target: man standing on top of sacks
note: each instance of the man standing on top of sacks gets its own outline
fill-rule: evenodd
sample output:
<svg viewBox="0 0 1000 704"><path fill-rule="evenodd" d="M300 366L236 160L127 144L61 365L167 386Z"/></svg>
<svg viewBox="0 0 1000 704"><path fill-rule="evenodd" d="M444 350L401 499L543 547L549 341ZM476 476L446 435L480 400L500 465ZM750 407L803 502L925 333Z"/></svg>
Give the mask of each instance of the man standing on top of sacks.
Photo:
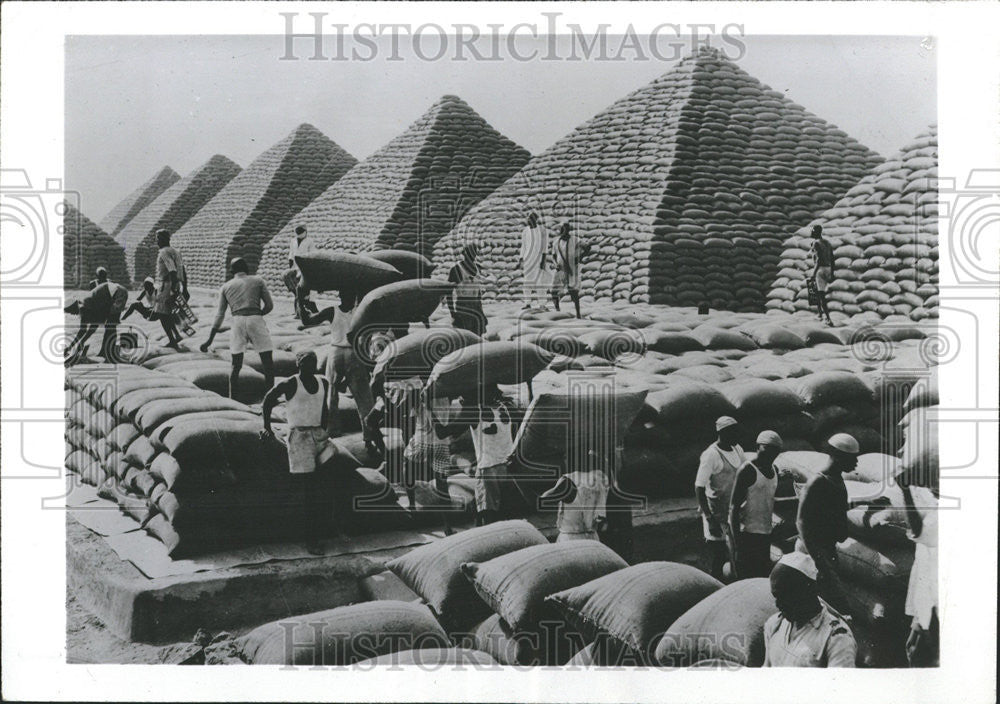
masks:
<svg viewBox="0 0 1000 704"><path fill-rule="evenodd" d="M161 229L156 232L157 244L159 249L156 262L157 294L154 307L154 312L168 338L167 346L179 350L182 338L176 327L174 304L175 297L183 292L184 298L189 298L186 272L181 254L170 246L171 234L167 229Z"/></svg>
<svg viewBox="0 0 1000 704"><path fill-rule="evenodd" d="M739 468L745 464L747 459L738 441L739 427L735 418L724 416L716 420L717 439L701 455L695 482L695 493L703 521L704 538L711 554L711 574L718 579L723 579L723 568L727 558L726 526L733 488Z"/></svg>
<svg viewBox="0 0 1000 704"><path fill-rule="evenodd" d="M532 211L528 216L527 225L523 231L519 262L519 266L523 273L523 283L524 309L528 309L537 304L541 309L546 306L545 294L551 283L548 258L549 246L547 231L540 223L536 212Z"/></svg>
<svg viewBox="0 0 1000 704"><path fill-rule="evenodd" d="M815 287L820 319L824 318L829 325L833 325L826 302L826 292L833 279L833 248L829 241L822 236L822 229L821 225L815 225L812 230L813 241L810 247L810 255L814 263L811 278Z"/></svg>
<svg viewBox="0 0 1000 704"><path fill-rule="evenodd" d="M580 271L583 257L589 253L591 247L587 244L581 245L576 235L572 232L569 222L562 222L560 234L554 245L555 263L555 269L551 294L556 310L560 310L559 302L562 294L568 292L574 304L577 318L582 318L580 303Z"/></svg>
<svg viewBox="0 0 1000 704"><path fill-rule="evenodd" d="M227 307L232 310L232 321L230 345L232 368L230 378L230 397L235 398L238 391L239 376L248 342L253 345L260 357L268 389L274 384L274 376L272 352L273 346L267 325L263 317L273 310L273 302L264 280L257 275L249 275L247 262L240 257L232 258L230 266L233 277L221 287L217 312L208 340L199 348L206 353L222 325Z"/></svg>

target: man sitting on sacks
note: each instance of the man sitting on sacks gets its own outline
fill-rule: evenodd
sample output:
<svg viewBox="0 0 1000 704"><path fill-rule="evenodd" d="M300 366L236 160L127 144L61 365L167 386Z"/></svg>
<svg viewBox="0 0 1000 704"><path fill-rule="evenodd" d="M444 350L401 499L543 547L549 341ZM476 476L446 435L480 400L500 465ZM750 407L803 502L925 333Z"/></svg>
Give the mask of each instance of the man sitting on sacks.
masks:
<svg viewBox="0 0 1000 704"><path fill-rule="evenodd" d="M249 274L247 262L239 256L231 260L230 266L233 276L220 290L217 313L207 341L200 346L201 352L207 352L222 325L227 308L232 310L232 326L230 334L230 345L232 368L230 379L230 397L235 399L238 389L239 377L248 343L252 344L260 356L267 387L274 384L273 346L267 325L263 317L273 310L273 302L264 280L258 276Z"/></svg>
<svg viewBox="0 0 1000 704"><path fill-rule="evenodd" d="M329 382L317 373L317 357L314 351L303 351L296 354L297 374L281 381L268 391L263 400L262 411L264 428L261 432L262 439L274 439L274 433L271 424L271 415L275 406L284 398L288 430L287 444L290 473L301 479L304 505L316 506L315 497L325 495L328 482L335 480L323 467L336 456L337 450L325 430L329 409L327 403ZM315 517L317 537L327 532L331 513L335 513L320 505L317 510L324 510L324 514Z"/></svg>
<svg viewBox="0 0 1000 704"><path fill-rule="evenodd" d="M856 641L845 620L818 598L816 581L817 575L816 565L808 555L795 551L784 556L770 574L771 591L779 612L769 617L764 626L765 661L763 667L855 667L857 648Z"/></svg>
<svg viewBox="0 0 1000 704"><path fill-rule="evenodd" d="M844 587L837 573L838 557L836 544L848 538L848 525L847 512L849 507L847 490L842 475L855 469L860 448L855 438L845 433L837 433L827 440L827 453L830 457L829 464L807 482L801 494L796 522L799 538L795 549L809 554L817 565L820 591L825 599L837 608L846 610L847 603L844 597Z"/></svg>
<svg viewBox="0 0 1000 704"><path fill-rule="evenodd" d="M72 303L65 308L65 313L80 315L80 326L76 335L65 351L66 364L75 364L85 358L87 342L101 324L105 325L105 329L100 354L108 362L116 362L117 344L117 327L121 313L127 302L128 291L124 286L107 280L95 288L83 299Z"/></svg>

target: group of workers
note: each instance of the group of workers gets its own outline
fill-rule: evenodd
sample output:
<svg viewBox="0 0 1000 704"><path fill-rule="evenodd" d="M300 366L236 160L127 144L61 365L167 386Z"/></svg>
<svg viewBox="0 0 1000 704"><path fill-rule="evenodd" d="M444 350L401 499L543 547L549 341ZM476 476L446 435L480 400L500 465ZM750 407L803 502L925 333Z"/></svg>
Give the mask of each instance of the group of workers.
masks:
<svg viewBox="0 0 1000 704"><path fill-rule="evenodd" d="M778 478L774 464L784 442L776 432L767 429L756 437L756 456L750 459L739 444L739 422L727 415L716 420L717 439L701 454L694 490L702 519L713 577L769 577L779 611L765 625L766 666L854 667L857 645L848 623L846 590L839 570L837 544L848 539L848 495L843 475L855 469L860 449L856 439L845 432L832 435L826 443L827 465L808 480L801 492L796 520L798 535L794 550L781 558L773 569L770 555L771 536ZM915 543L915 555L904 612L913 619L905 651L912 666L925 666L936 662L938 634L937 606L936 497L927 487L909 486L906 477L901 477L910 537ZM727 562L733 574L725 575Z"/></svg>
<svg viewBox="0 0 1000 704"><path fill-rule="evenodd" d="M450 505L448 478L453 472L450 442L470 431L475 454L475 502L477 526L506 516L505 500L514 447L511 411L497 386L472 390L457 400L433 397L415 381L371 385L369 360L377 356L378 348L359 356L349 333L360 292L342 289L337 304L319 311L294 257L315 250L304 226L298 226L291 244L285 282L295 299L295 313L305 326L330 324L330 349L323 378L315 351L296 355L297 374L275 384L272 341L264 317L275 308L266 284L239 256L230 261L231 278L221 287L217 311L208 339L199 347L206 353L221 329L227 309L231 312L230 350L232 357L230 396L238 394L240 373L248 345L258 353L269 390L262 401L264 436L273 436L272 411L283 399L288 429L289 472L310 481L322 481L324 464L336 453L330 439L339 435L338 396L349 389L356 404L369 451L385 451L381 428L394 420L406 429L401 475L411 508L416 506L415 482L430 480L441 498ZM836 544L847 539L848 498L842 474L854 470L859 452L857 440L841 432L827 440L828 465L808 481L801 493L796 524L799 536L795 549L771 568L771 534L778 479L774 463L784 444L778 433L767 429L756 437L756 454L751 459L739 444L740 424L732 417L720 417L714 426L718 437L701 455L694 487L713 575L719 578L769 577L779 611L765 625L766 666L853 666L857 647L846 617L834 609L846 610ZM925 487L903 487L916 554L905 607L914 622L906 650L912 665L930 664L937 658L936 527L935 496ZM565 222L552 248L536 213L531 212L524 230L519 265L523 272L525 308L544 304L547 292L558 311L560 294L568 291L580 318L580 265L587 252ZM558 506L559 540L603 539L608 521L610 463L591 450L579 467L570 468L541 498L542 505ZM170 244L170 232L159 230L155 280L147 277L138 298L125 312L160 322L171 348L180 349L178 306L189 298L183 258ZM102 266L85 299L66 308L81 317L80 329L67 351L67 359L79 359L99 325L106 325L100 354L113 360L117 325L127 302L126 287L110 281ZM446 299L453 325L481 335L485 331L478 247L470 243L447 275L454 287ZM832 276L832 248L817 225L813 230L813 281L822 318L831 323L824 296ZM369 343L379 348L407 331L391 328ZM445 511L445 533L452 533Z"/></svg>

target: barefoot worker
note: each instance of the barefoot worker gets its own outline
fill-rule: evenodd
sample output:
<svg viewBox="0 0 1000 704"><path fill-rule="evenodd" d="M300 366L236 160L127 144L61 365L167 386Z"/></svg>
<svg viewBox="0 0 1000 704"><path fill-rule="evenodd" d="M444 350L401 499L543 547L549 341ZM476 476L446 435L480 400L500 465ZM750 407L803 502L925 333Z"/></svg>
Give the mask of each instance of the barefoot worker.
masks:
<svg viewBox="0 0 1000 704"><path fill-rule="evenodd" d="M281 381L268 391L262 402L263 428L261 435L265 439L274 437L271 421L271 413L280 400L284 399L288 430L287 444L290 473L302 479L302 505L314 508L307 519L312 527L309 531L315 539L327 533L331 523L331 507L316 499L327 494L327 482L333 480L322 466L336 455L336 450L325 429L329 410L327 404L328 382L317 374L317 358L313 350L296 354L297 374Z"/></svg>
<svg viewBox="0 0 1000 704"><path fill-rule="evenodd" d="M581 318L580 297L580 271L583 257L589 253L590 249L589 245L580 245L578 238L571 230L570 222L564 222L561 227L559 237L555 243L555 268L553 284L551 292L556 311L560 310L559 302L562 295L567 291L574 305L577 319Z"/></svg>
<svg viewBox="0 0 1000 704"><path fill-rule="evenodd" d="M717 419L715 426L718 438L701 455L695 482L695 493L703 523L704 538L709 549L711 561L711 575L721 580L723 576L723 567L728 558L725 528L727 524L732 492L738 470L745 464L747 458L738 442L739 428L737 421L728 415Z"/></svg>
<svg viewBox="0 0 1000 704"><path fill-rule="evenodd" d="M562 475L552 488L542 494L540 498L542 503L553 501L558 501L557 525L559 532L556 542L587 539L600 540L600 534L605 530L607 523L607 502L609 490L607 475L596 451L589 450L583 468Z"/></svg>
<svg viewBox="0 0 1000 704"><path fill-rule="evenodd" d="M308 287L304 286L302 273L295 261L295 256L304 256L312 254L316 251L313 240L309 237L305 226L300 225L295 228L295 232L290 244L288 263L290 268L286 271L284 279L286 287L294 294L294 305L295 317L303 319L303 310L316 314L317 306L310 299L310 292Z"/></svg>
<svg viewBox="0 0 1000 704"><path fill-rule="evenodd" d="M827 440L827 453L830 458L828 465L807 482L801 494L796 522L801 544L796 547L802 549L812 557L817 567L820 591L824 598L837 609L846 609L843 586L837 572L838 561L836 544L848 538L848 497L843 474L856 468L859 446L854 437L845 433L837 433Z"/></svg>
<svg viewBox="0 0 1000 704"><path fill-rule="evenodd" d="M826 606L817 596L817 569L812 559L804 553L794 551L782 557L770 575L771 591L779 610L764 623L765 667L794 667L855 668L857 647L855 638L845 621Z"/></svg>
<svg viewBox="0 0 1000 704"><path fill-rule="evenodd" d="M810 255L814 263L811 278L816 292L819 317L824 318L829 325L833 324L828 309L826 299L826 292L833 279L833 266L834 260L832 244L822 236L822 226L817 225L812 228L811 236L813 240L810 246Z"/></svg>
<svg viewBox="0 0 1000 704"><path fill-rule="evenodd" d="M105 330L101 346L100 355L108 362L116 362L117 342L117 325L120 319L121 312L127 301L127 289L119 284L109 281L99 285L84 298L67 306L65 312L80 316L80 326L75 337L67 348L65 353L67 364L74 364L85 358L87 342L100 325L104 325Z"/></svg>
<svg viewBox="0 0 1000 704"><path fill-rule="evenodd" d="M523 231L519 262L519 267L523 273L523 285L524 309L529 309L537 304L541 308L545 308L546 303L545 294L551 284L551 275L548 264L549 246L547 231L539 221L537 213L532 211L528 216L527 225Z"/></svg>
<svg viewBox="0 0 1000 704"><path fill-rule="evenodd" d="M783 446L781 437L775 431L765 430L756 438L757 458L746 462L738 472L732 494L729 522L731 534L734 538L735 555L733 564L737 578L766 577L771 573L770 543L777 478L773 463Z"/></svg>
<svg viewBox="0 0 1000 704"><path fill-rule="evenodd" d="M482 306L482 293L479 279L481 271L477 262L478 248L476 244L468 244L462 248L462 260L451 268L448 277L449 282L456 285L446 298L446 303L452 316L454 328L467 329L477 335L482 335L486 328L486 319Z"/></svg>
<svg viewBox="0 0 1000 704"><path fill-rule="evenodd" d="M182 256L177 250L170 246L171 234L168 230L161 229L156 232L157 245L159 249L156 262L157 291L154 312L168 338L167 346L179 350L182 338L176 327L175 298L179 295L189 298L187 278Z"/></svg>
<svg viewBox="0 0 1000 704"><path fill-rule="evenodd" d="M222 325L227 308L232 310L232 319L230 335L231 369L229 396L234 399L238 392L239 376L244 359L244 353L249 343L259 354L268 389L274 384L274 374L272 354L273 347L267 325L263 317L273 310L273 302L264 280L257 275L249 275L247 262L239 256L231 260L230 267L233 277L224 284L220 292L217 313L207 341L200 346L201 352L207 352Z"/></svg>
<svg viewBox="0 0 1000 704"><path fill-rule="evenodd" d="M122 317L123 321L129 317L133 312L138 312L141 316L147 320L153 319L153 308L155 304L155 298L156 294L155 283L152 277L146 277L142 283L142 290L130 306Z"/></svg>
<svg viewBox="0 0 1000 704"><path fill-rule="evenodd" d="M326 376L330 389L329 405L330 415L327 430L334 437L341 435L340 419L338 413L340 394L349 389L355 402L362 427L365 431L365 442L370 452L379 444L368 431L366 421L375 404L370 385L370 371L356 351L348 337L358 300L356 293L345 288L339 292L338 305L325 308L315 315L311 314L307 306L302 307L302 318L304 326L313 326L326 322L330 323L330 354L326 367Z"/></svg>
<svg viewBox="0 0 1000 704"><path fill-rule="evenodd" d="M503 515L502 492L504 482L509 481L508 463L514 451L511 415L503 402L502 392L494 384L489 388L472 391L462 397L462 408L457 412L456 420L449 428L449 435L454 437L471 428L476 460L475 477L476 525L485 525L496 521Z"/></svg>

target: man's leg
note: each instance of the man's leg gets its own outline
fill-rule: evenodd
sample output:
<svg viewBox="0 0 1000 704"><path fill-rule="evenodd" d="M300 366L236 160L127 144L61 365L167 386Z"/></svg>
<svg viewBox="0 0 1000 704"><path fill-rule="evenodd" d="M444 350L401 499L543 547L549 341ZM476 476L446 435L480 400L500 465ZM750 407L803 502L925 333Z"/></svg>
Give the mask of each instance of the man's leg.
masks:
<svg viewBox="0 0 1000 704"><path fill-rule="evenodd" d="M339 391L336 383L344 367L345 354L350 351L339 347L331 347L327 361L326 370L326 378L328 382L329 390L327 430L330 437L334 438L340 436L339 404Z"/></svg>
<svg viewBox="0 0 1000 704"><path fill-rule="evenodd" d="M349 358L347 365L347 382L356 406L362 429L365 428L365 421L374 406L374 399L371 391L369 370L352 350L348 350ZM374 443L366 433L365 438L366 445L372 452Z"/></svg>
<svg viewBox="0 0 1000 704"><path fill-rule="evenodd" d="M560 292L554 289L550 293L552 302L553 300L554 307L556 311L560 311Z"/></svg>
<svg viewBox="0 0 1000 704"><path fill-rule="evenodd" d="M232 354L232 367L230 376L229 393L230 398L235 399L238 392L239 380L239 376L242 366L244 358L244 353L241 352Z"/></svg>
<svg viewBox="0 0 1000 704"><path fill-rule="evenodd" d="M577 320L582 318L581 312L580 299L580 295L579 290L575 289L570 289L569 294L573 302L575 308Z"/></svg>
<svg viewBox="0 0 1000 704"><path fill-rule="evenodd" d="M108 321L105 325L104 333L101 346L101 356L108 362L118 361L118 351L117 322L112 322Z"/></svg>
<svg viewBox="0 0 1000 704"><path fill-rule="evenodd" d="M825 317L828 323L832 324L832 320L828 308L826 298L826 291L818 291L818 297L819 305L821 312L822 316Z"/></svg>
<svg viewBox="0 0 1000 704"><path fill-rule="evenodd" d="M273 351L259 352L266 383L266 388L271 389L274 385L275 378L273 358Z"/></svg>
<svg viewBox="0 0 1000 704"><path fill-rule="evenodd" d="M722 581L723 577L724 566L728 558L725 542L718 540L705 541L710 554L711 566L710 574L717 579Z"/></svg>
<svg viewBox="0 0 1000 704"><path fill-rule="evenodd" d="M86 323L81 323L76 335L70 344L67 349L66 356L68 361L74 362L80 357L85 355L86 349L86 343L96 330L97 326L93 324Z"/></svg>

